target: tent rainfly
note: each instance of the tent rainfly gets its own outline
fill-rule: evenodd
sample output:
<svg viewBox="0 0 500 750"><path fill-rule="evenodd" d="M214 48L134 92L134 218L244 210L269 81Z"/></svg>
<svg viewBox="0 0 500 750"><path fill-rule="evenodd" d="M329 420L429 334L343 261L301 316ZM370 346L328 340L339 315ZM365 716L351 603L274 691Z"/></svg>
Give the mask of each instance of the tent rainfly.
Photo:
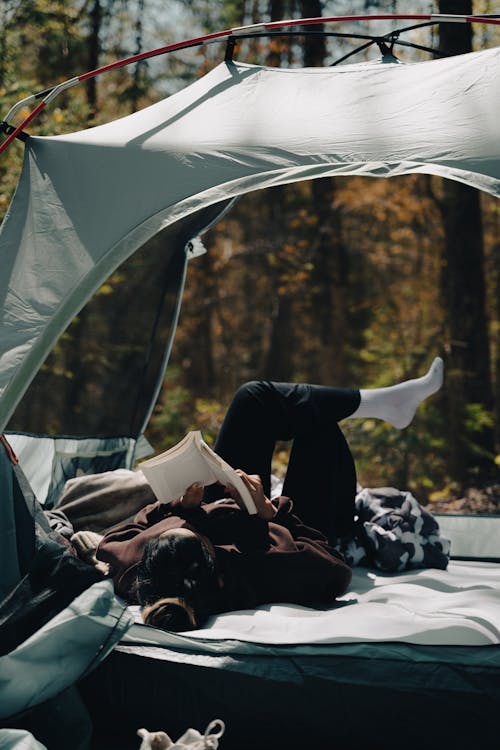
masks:
<svg viewBox="0 0 500 750"><path fill-rule="evenodd" d="M500 93L500 47L456 57L408 64L376 62L330 68L276 69L226 61L184 90L137 113L99 127L58 137L29 137L20 182L0 234L0 305L0 429L4 428L37 370L68 323L111 272L162 229L202 209L259 188L333 175L392 176L413 173L427 173L457 180L498 196L500 192L500 134L498 130Z"/></svg>

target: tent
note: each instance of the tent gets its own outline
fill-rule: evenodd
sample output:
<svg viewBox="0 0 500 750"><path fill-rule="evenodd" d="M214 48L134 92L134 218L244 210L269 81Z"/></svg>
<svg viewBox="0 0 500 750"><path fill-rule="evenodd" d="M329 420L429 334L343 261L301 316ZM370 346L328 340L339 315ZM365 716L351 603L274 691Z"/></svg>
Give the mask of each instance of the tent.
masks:
<svg viewBox="0 0 500 750"><path fill-rule="evenodd" d="M498 73L499 49L477 53L415 64L375 63L323 69L274 69L226 61L184 90L144 110L102 126L58 137L29 137L20 182L0 234L2 269L0 288L2 315L0 329L0 429L4 428L32 378L62 332L98 286L130 255L173 223L246 192L295 181L334 175L361 175L382 177L421 172L455 179L496 195L500 194L500 138L497 127L500 81Z"/></svg>
<svg viewBox="0 0 500 750"><path fill-rule="evenodd" d="M151 264L145 273L153 288L161 276L151 303L151 334L145 338L139 371L129 370L131 363L118 362L99 388L102 409L93 402L94 392L81 411L87 421L62 436L18 434L11 438L39 501L51 506L66 478L85 472L131 465L141 450L141 437L163 377L179 311L187 259L198 248L195 238L223 214L236 196L270 186L333 175L391 176L414 173L437 174L500 196L500 136L497 128L500 87L499 48L452 58L403 65L394 59L332 68L281 70L227 60L179 93L144 110L105 125L63 136L28 138L19 185L0 232L0 428L32 433L29 386L33 382L36 403L36 374L55 342L103 281L129 259L141 254ZM417 693L419 710L435 713L448 702L454 710L441 716L454 722L468 742L467 705L487 730L497 692L500 661L497 636L480 650L467 643L452 648L401 644L329 644L328 648L289 644L232 652L227 638L210 647L173 638L153 653L147 634L138 646L129 619L123 620L105 586L97 598L77 606L78 621L107 601L113 634L117 620L133 635L83 682L89 703L106 714L118 683L122 686L121 700L114 704L129 716L145 681L156 686L156 701L142 703L142 715L157 723L164 706L163 681L179 690L170 700L178 718L195 704L203 723L208 704L233 709L233 722L243 728L250 712L248 702L264 694L270 707L277 689L284 690L278 715L281 730L291 710L300 715L300 691L306 684L318 707L310 714L325 733L332 701L338 700L345 717L340 736L347 740L357 717L349 708L356 699L365 707L372 698L370 717L382 711L384 699L404 711L404 697ZM10 488L4 509L10 524L10 548L9 587L22 575L13 497L21 502L12 465L2 455L2 485ZM112 407L120 397L117 374L129 371L133 393L120 410ZM34 684L22 691L13 712L37 703ZM487 560L499 560L490 526ZM484 558L484 544L473 554L462 544L460 557ZM82 674L76 669L52 689L62 689ZM370 685L380 688L376 701L370 696ZM52 619L38 632L51 634ZM28 651L19 658L32 659L28 638ZM126 680L134 675L135 693ZM460 539L463 526L452 532ZM389 678L395 686L381 688Z"/></svg>

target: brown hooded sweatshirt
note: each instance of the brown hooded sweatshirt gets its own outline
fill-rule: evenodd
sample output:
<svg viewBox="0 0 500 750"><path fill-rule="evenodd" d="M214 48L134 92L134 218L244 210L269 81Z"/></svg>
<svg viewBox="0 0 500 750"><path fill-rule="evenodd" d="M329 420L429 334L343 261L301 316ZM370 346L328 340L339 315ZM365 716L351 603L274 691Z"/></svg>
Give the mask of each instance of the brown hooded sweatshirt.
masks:
<svg viewBox="0 0 500 750"><path fill-rule="evenodd" d="M273 501L278 510L272 521L249 515L231 499L204 504L194 509L185 509L178 499L169 504L154 503L142 509L133 520L116 526L106 533L97 550L97 559L109 563L117 594L131 602L136 603L134 588L137 567L141 561L146 543L170 529L186 527L207 537L215 547L218 571L224 583L220 593L220 601L214 603L214 612L253 608L273 602L286 602L302 605L327 604L345 592L351 580L351 571L341 555L328 542L322 533L306 525L294 514L292 501L285 497Z"/></svg>

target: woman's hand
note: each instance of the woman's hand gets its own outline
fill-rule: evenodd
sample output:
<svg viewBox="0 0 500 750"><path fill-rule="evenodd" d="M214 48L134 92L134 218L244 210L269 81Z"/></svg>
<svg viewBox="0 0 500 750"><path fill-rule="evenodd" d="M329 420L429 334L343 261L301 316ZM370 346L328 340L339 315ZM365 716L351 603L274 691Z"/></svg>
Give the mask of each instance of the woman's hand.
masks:
<svg viewBox="0 0 500 750"><path fill-rule="evenodd" d="M253 474L250 475L237 468L236 472L240 477L248 489L254 501L257 511L258 516L267 520L271 520L277 512L276 508L266 496L263 489L262 481L259 475Z"/></svg>
<svg viewBox="0 0 500 750"><path fill-rule="evenodd" d="M202 483L196 482L191 485L186 489L184 494L181 499L181 504L184 508L189 509L193 509L199 507L201 503L203 496L203 491L204 489Z"/></svg>

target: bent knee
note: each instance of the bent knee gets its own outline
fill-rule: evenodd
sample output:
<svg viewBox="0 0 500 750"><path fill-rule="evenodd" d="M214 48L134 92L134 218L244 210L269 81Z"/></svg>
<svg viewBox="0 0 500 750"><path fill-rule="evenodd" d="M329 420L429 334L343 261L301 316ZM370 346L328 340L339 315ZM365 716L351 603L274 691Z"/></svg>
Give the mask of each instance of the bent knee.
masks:
<svg viewBox="0 0 500 750"><path fill-rule="evenodd" d="M251 380L253 381L248 381L239 386L235 394L235 398L239 400L243 400L252 399L256 396L262 393L268 386L267 381L255 380Z"/></svg>

